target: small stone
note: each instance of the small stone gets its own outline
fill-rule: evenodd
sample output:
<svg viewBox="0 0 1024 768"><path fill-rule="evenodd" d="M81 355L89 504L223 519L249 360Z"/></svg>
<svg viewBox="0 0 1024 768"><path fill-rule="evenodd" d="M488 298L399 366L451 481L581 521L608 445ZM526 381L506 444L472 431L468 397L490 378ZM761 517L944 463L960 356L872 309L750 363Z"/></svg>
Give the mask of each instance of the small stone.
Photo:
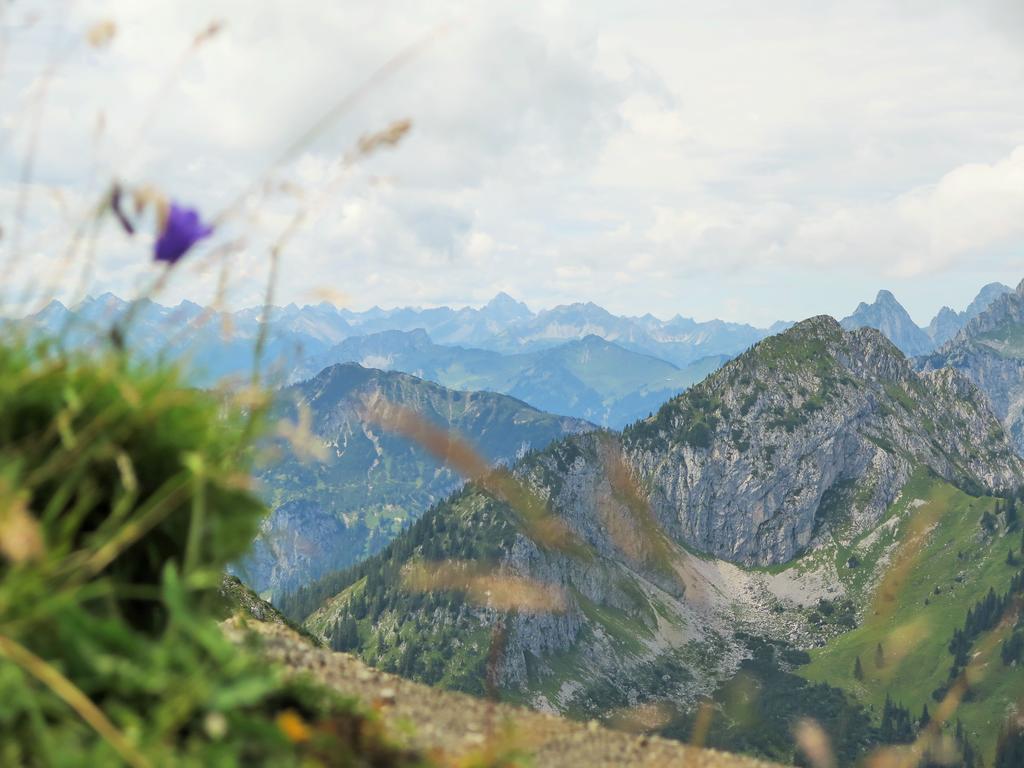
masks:
<svg viewBox="0 0 1024 768"><path fill-rule="evenodd" d="M378 702L382 705L390 706L395 704L396 698L396 691L392 688L381 688L378 694Z"/></svg>
<svg viewBox="0 0 1024 768"><path fill-rule="evenodd" d="M600 723L595 719L591 719L587 724L588 731L592 732L597 732L600 728Z"/></svg>

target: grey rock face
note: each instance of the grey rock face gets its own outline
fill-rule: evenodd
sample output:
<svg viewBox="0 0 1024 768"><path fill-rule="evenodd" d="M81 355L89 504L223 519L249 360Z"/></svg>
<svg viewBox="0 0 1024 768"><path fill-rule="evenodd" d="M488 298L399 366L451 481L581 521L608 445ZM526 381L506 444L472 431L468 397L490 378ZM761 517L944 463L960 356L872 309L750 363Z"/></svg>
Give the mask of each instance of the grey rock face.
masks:
<svg viewBox="0 0 1024 768"><path fill-rule="evenodd" d="M814 538L836 522L829 515L840 514L857 532L875 522L898 494L915 467L922 464L951 481L993 488L1006 488L1020 481L1024 467L976 386L949 368L919 376L899 351L877 331L865 329L846 334L832 318L817 317L763 343L662 408L656 416L624 431L620 445L625 468L659 526L677 541L734 562L764 565L788 561L812 544ZM553 508L602 550L615 549L614 543L595 539L591 533L619 494L610 485L600 456L606 436L594 434L562 442L540 456L528 476L552 502ZM856 486L856 502L838 511L822 506L827 493Z"/></svg>
<svg viewBox="0 0 1024 768"><path fill-rule="evenodd" d="M590 659L594 675L617 675L607 665L617 657L596 635L580 601L615 608L639 625L650 620L638 606L637 589L674 605L695 637L715 619L691 613L701 601L687 597L677 569L660 561L659 540L670 551L682 544L740 564L781 564L831 538L853 537L875 526L921 464L947 479L977 488L1008 488L1024 480L1024 466L976 385L950 368L919 374L889 341L872 328L846 332L831 318L818 316L765 341L660 410L657 416L617 434L592 433L563 440L518 464L516 472L596 555L584 560L541 550L524 538L506 556L505 567L539 581L571 588L570 610L556 615L517 617L509 633L503 674L508 685L523 686L527 673L526 659L575 648Z"/></svg>

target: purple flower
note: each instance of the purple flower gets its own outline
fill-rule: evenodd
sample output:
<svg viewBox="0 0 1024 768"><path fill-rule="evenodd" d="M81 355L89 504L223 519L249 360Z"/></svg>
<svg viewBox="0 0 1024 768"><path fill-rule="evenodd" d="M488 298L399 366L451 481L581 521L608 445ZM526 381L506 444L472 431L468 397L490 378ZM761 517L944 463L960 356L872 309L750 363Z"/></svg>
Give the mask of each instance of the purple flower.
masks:
<svg viewBox="0 0 1024 768"><path fill-rule="evenodd" d="M171 203L161 234L156 242L154 255L155 260L167 262L173 265L198 241L207 237L213 232L213 227L202 223L196 210Z"/></svg>

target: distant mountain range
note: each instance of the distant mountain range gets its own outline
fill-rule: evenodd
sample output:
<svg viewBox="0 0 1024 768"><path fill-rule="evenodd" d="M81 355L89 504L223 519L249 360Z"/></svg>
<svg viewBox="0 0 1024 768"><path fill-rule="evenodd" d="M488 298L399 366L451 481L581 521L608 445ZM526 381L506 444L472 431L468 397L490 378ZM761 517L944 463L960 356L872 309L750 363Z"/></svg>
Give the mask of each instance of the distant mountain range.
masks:
<svg viewBox="0 0 1024 768"><path fill-rule="evenodd" d="M361 313L323 303L317 305L274 307L270 313L274 352L286 351L285 364L291 360L290 342L298 342L304 356L320 352L346 338L383 332L425 330L437 344L469 346L508 354L549 348L593 334L632 351L654 355L681 367L706 356L734 356L757 341L789 326L783 322L766 329L718 320L700 322L678 315L664 322L648 314L641 317L617 316L592 303L575 303L535 312L502 292L481 308L372 308ZM189 301L170 308L148 300L141 300L128 333L140 348L150 350L154 342L167 341L170 354L177 354L197 341L201 348L216 336L223 343L250 342L255 336L263 308L250 308L232 312L208 311ZM70 314L75 316L72 339L90 338L123 314L129 303L109 293L87 299L71 310L56 300L28 319L32 325L56 332L66 325ZM240 363L235 360L212 360L206 355L192 355L192 364L207 379Z"/></svg>
<svg viewBox="0 0 1024 768"><path fill-rule="evenodd" d="M391 335L367 343L386 351L389 344L450 347L512 355L534 353L595 336L633 353L655 357L683 370L697 362L696 370L707 369L710 360L732 358L762 339L789 328L790 322L778 322L767 328L715 320L700 322L678 315L666 321L651 316L617 316L593 303L573 303L535 312L503 292L480 308L396 308L353 311L324 302L316 305L273 307L262 369L285 382L318 372L316 365L343 362L349 348L338 345L347 340L392 332L417 333L406 343ZM142 299L136 306L127 341L145 353L186 360L197 384L210 383L226 376L250 373L253 365L253 348L263 310L257 307L230 312L211 311L187 300L173 307ZM1013 291L1006 284L986 284L963 312L944 306L926 328L918 327L890 291L881 290L872 304L862 303L840 322L844 328L871 327L880 330L908 356L926 354L945 344L997 298ZM27 320L30 327L52 334L62 333L70 344L85 344L108 332L112 322L124 315L129 303L109 293L84 301L71 310L55 300ZM430 368L441 370L442 362L424 362L422 348L417 354L425 376ZM462 384L453 373L437 374L439 382L456 386ZM607 401L610 393L598 391L605 410L616 411ZM656 380L644 383L648 392L658 389ZM608 417L607 424L622 423L622 417ZM596 415L602 409L590 404Z"/></svg>
<svg viewBox="0 0 1024 768"><path fill-rule="evenodd" d="M281 391L277 416L295 423L302 420L299 409L307 411L310 440L327 449L322 457L305 457L287 440L277 442L281 455L257 476L272 510L250 557L238 566L238 573L255 591L271 595L296 588L331 570L345 566L379 549L425 509L460 485L463 479L452 469L430 455L422 445L377 425L366 413L374 402L399 405L437 428L462 434L487 463L511 462L531 449L543 448L555 438L593 429L589 422L543 413L514 398L489 392L458 392L404 373L378 371L352 363L327 367L316 376Z"/></svg>
<svg viewBox="0 0 1024 768"><path fill-rule="evenodd" d="M720 321L699 322L678 316L664 322L650 315L620 318L591 303L566 305L535 313L505 294L500 294L482 308L379 309L356 312L327 305L273 307L260 370L271 383L285 384L313 376L329 365L353 361L371 367L408 372L452 388L494 391L513 395L540 409L586 419L605 426L621 427L655 410L664 400L687 388L757 341L788 325L780 322L767 329ZM124 334L128 344L145 355L183 361L195 384L205 386L229 377L243 377L251 373L262 310L256 307L233 312L214 312L187 301L171 308L143 299L131 311L128 303L109 293L69 309L55 301L26 320L32 331L61 336L69 346L85 346L108 334L112 325L133 312Z"/></svg>
<svg viewBox="0 0 1024 768"><path fill-rule="evenodd" d="M502 292L481 308L375 308L357 312L327 304L272 307L261 369L269 382L281 384L305 379L336 363L357 362L367 367L407 372L454 389L495 391L517 397L537 408L619 429L655 410L666 399L686 389L759 340L788 328L784 321L765 328L716 320L699 322L678 315L664 322L648 314L640 317L617 316L592 303L576 303L536 312ZM253 354L263 309L214 312L187 301L171 308L145 299L138 303L126 335L128 343L145 354L184 361L194 383L204 386L227 377L247 376L254 368ZM882 289L872 304L862 303L840 323L844 329L876 327L908 356L928 355L959 334L964 327L1012 288L992 282L961 312L944 306L925 329L917 326L892 293ZM88 345L128 311L128 303L109 293L69 309L55 301L27 320L32 329L62 335L70 345Z"/></svg>

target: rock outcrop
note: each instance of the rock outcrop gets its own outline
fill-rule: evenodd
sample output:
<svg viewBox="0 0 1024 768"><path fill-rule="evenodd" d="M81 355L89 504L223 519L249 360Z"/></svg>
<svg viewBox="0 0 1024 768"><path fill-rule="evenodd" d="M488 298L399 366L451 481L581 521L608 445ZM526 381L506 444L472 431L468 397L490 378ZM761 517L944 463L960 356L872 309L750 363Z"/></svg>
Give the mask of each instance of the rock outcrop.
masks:
<svg viewBox="0 0 1024 768"><path fill-rule="evenodd" d="M661 526L679 541L722 558L746 564L768 565L791 560L840 520L855 533L874 523L899 492L915 466L923 464L950 481L988 488L1007 488L1019 481L1022 467L981 394L967 379L948 369L917 375L902 354L877 331L863 328L846 334L832 319L824 316L804 321L786 333L767 340L684 395L666 404L655 417L625 430L622 447L639 485L649 489L649 503ZM844 502L832 510L828 502Z"/></svg>

